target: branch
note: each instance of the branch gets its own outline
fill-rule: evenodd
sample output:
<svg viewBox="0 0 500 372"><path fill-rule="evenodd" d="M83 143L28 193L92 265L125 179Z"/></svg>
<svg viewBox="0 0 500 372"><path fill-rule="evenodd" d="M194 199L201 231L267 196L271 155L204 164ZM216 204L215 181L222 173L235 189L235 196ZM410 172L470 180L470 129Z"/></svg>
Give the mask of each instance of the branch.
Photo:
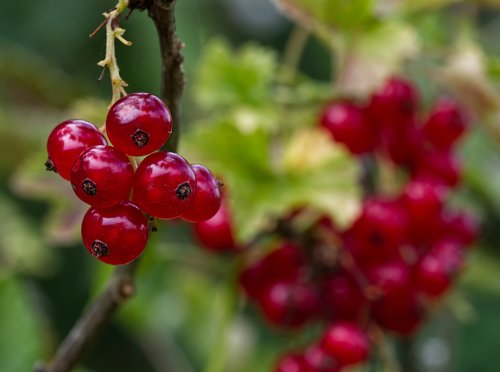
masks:
<svg viewBox="0 0 500 372"><path fill-rule="evenodd" d="M70 332L60 345L53 360L47 366L39 365L35 367L36 371L51 372L63 372L70 371L83 357L86 351L95 338L106 325L118 308L129 298L133 295L135 290L134 277L139 261L137 260L127 265L117 267L103 292L89 307L75 324ZM157 28L160 44L162 63L162 82L161 95L170 109L173 121L173 132L164 149L170 151L176 151L180 128L180 101L184 86L184 72L182 67L183 59L181 52L183 45L176 34L174 8L176 0L129 0L130 11L147 9Z"/></svg>

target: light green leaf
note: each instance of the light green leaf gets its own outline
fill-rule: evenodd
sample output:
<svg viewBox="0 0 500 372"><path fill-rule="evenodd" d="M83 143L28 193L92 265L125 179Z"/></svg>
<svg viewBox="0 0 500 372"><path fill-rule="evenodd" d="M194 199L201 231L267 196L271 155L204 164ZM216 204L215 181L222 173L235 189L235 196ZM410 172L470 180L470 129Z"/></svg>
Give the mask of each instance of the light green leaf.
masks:
<svg viewBox="0 0 500 372"><path fill-rule="evenodd" d="M27 291L21 282L12 277L0 277L0 335L0 366L3 371L28 371L33 370L34 363L43 357L42 333L36 317L35 310L36 309L30 301ZM47 343L46 337L43 343Z"/></svg>
<svg viewBox="0 0 500 372"><path fill-rule="evenodd" d="M270 84L274 78L277 66L275 53L271 50L249 44L245 46L237 52L232 51L228 44L224 41L219 39L211 41L206 48L200 62L195 93L198 104L203 108L211 110L216 110L221 107L230 107L236 103L240 106L258 107L269 104L270 92Z"/></svg>
<svg viewBox="0 0 500 372"><path fill-rule="evenodd" d="M404 61L415 56L419 50L419 41L415 30L408 24L398 21L386 21L374 25L363 33L345 38L340 48L340 67L338 85L340 91L347 95L366 96L382 84L389 77L399 71Z"/></svg>
<svg viewBox="0 0 500 372"><path fill-rule="evenodd" d="M371 18L373 9L374 0L275 0L274 2L284 14L310 29L317 29L319 25L342 30L350 30L362 24Z"/></svg>

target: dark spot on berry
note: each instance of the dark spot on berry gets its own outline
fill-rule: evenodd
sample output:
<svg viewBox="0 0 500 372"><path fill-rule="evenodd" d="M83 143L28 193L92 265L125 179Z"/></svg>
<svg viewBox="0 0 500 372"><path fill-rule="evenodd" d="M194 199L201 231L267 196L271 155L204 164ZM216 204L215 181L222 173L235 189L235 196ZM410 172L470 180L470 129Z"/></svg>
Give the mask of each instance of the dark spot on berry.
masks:
<svg viewBox="0 0 500 372"><path fill-rule="evenodd" d="M149 139L149 135L145 132L140 129L137 129L133 135L131 136L132 140L137 147L141 148L145 146L148 143Z"/></svg>
<svg viewBox="0 0 500 372"><path fill-rule="evenodd" d="M46 168L47 171L50 171L57 172L54 164L50 158L48 158L45 162L44 164Z"/></svg>
<svg viewBox="0 0 500 372"><path fill-rule="evenodd" d="M377 246L383 244L383 242L384 240L382 235L378 232L372 232L370 235L370 241L373 245Z"/></svg>
<svg viewBox="0 0 500 372"><path fill-rule="evenodd" d="M91 249L93 255L98 258L105 256L109 254L109 250L107 244L101 241L96 239L92 244Z"/></svg>
<svg viewBox="0 0 500 372"><path fill-rule="evenodd" d="M185 182L177 187L176 191L175 191L178 198L182 200L184 200L191 194L192 190L190 185L188 184L190 183Z"/></svg>
<svg viewBox="0 0 500 372"><path fill-rule="evenodd" d="M414 105L412 101L412 100L407 99L402 101L400 106L402 113L407 114L411 114L414 110Z"/></svg>
<svg viewBox="0 0 500 372"><path fill-rule="evenodd" d="M86 194L91 196L95 196L97 192L97 188L95 183L91 180L87 178L83 180L82 185L82 189Z"/></svg>

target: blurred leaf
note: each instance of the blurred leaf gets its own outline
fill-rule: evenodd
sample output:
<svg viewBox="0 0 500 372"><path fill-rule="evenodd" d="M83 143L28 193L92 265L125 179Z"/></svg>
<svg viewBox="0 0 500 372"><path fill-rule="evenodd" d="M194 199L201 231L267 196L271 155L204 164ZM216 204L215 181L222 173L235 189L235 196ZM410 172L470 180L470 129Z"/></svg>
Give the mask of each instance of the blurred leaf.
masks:
<svg viewBox="0 0 500 372"><path fill-rule="evenodd" d="M374 25L363 33L345 38L341 47L341 62L338 85L339 90L345 94L357 96L366 96L381 85L386 79L400 70L402 64L405 60L415 56L419 50L419 41L415 30L408 24L397 21L386 21Z"/></svg>
<svg viewBox="0 0 500 372"><path fill-rule="evenodd" d="M238 235L244 241L250 238L258 231L264 229L276 218L296 207L308 204L315 206L336 217L342 218L339 222L347 222L357 210L356 201L358 194L356 162L344 152L330 149L321 134L300 134L292 138L290 146L285 152L285 160L272 165L273 160L270 155L273 151L269 136L261 130L250 133L241 133L230 122L221 121L211 124L203 123L197 126L195 130L183 139L182 152L188 154L190 161L201 162L211 168L224 181L233 206L233 213ZM300 150L319 139L320 147L317 142L313 147L313 154L320 154L321 159L302 154L306 160L301 165Z"/></svg>
<svg viewBox="0 0 500 372"><path fill-rule="evenodd" d="M404 5L403 6L405 10L410 12L417 11L425 11L434 10L441 7L460 2L464 2L464 0L403 0Z"/></svg>
<svg viewBox="0 0 500 372"><path fill-rule="evenodd" d="M289 17L300 23L307 28L312 29L318 28L319 24L332 28L336 28L342 30L349 30L358 26L371 18L373 9L374 0L352 0L348 1L342 0L274 0L275 3L282 12Z"/></svg>
<svg viewBox="0 0 500 372"><path fill-rule="evenodd" d="M37 322L35 308L31 302L25 287L21 283L13 277L4 277L0 276L0 335L0 365L3 371L28 371L32 370L35 363L43 354L43 345L47 343L47 339L42 341L42 335L40 327Z"/></svg>
<svg viewBox="0 0 500 372"><path fill-rule="evenodd" d="M276 55L272 50L249 44L245 46L236 53L231 50L228 44L219 38L210 42L207 46L200 61L197 81L198 83L195 94L198 103L205 109L216 110L221 107L230 107L236 102L242 106L260 106L269 104L270 96L270 84L276 75Z"/></svg>
<svg viewBox="0 0 500 372"><path fill-rule="evenodd" d="M46 275L50 273L54 259L53 251L40 238L39 229L24 216L11 199L9 199L6 195L0 194L0 221L3 221L0 225L0 268L9 271L17 271L40 275Z"/></svg>

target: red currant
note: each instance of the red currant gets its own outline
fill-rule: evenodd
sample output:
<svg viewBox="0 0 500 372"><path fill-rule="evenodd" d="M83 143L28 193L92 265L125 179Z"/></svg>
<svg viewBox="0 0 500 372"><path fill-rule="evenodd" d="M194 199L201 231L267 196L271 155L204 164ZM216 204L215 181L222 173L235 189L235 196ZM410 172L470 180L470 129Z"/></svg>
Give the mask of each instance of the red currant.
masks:
<svg viewBox="0 0 500 372"><path fill-rule="evenodd" d="M423 311L413 290L408 292L394 296L385 296L380 298L373 303L371 307L371 312L374 319L380 326L403 336L407 336L416 331L423 318Z"/></svg>
<svg viewBox="0 0 500 372"><path fill-rule="evenodd" d="M315 344L310 346L304 351L303 355L305 363L305 369L299 371L301 372L341 372L341 367L336 359L330 355L318 344Z"/></svg>
<svg viewBox="0 0 500 372"><path fill-rule="evenodd" d="M133 193L133 200L142 210L154 217L165 219L170 219L179 217L182 213L188 209L195 197L196 191L196 177L194 171L186 160L176 153L160 151L152 154L145 158L138 167L134 176Z"/></svg>
<svg viewBox="0 0 500 372"><path fill-rule="evenodd" d="M324 333L321 340L321 346L325 351L325 352L333 357L338 361L340 365L345 366L359 363L365 361L368 357L370 349L370 342L365 332L354 323L344 322L338 322L329 327Z"/></svg>
<svg viewBox="0 0 500 372"><path fill-rule="evenodd" d="M287 354L282 356L278 361L275 368L275 372L305 372L305 363L304 357L300 354L295 353Z"/></svg>
<svg viewBox="0 0 500 372"><path fill-rule="evenodd" d="M194 232L197 239L198 239L202 246L209 250L216 251L232 251L238 249L235 242L230 214L227 206L223 201L217 213L211 218L205 221L194 224Z"/></svg>
<svg viewBox="0 0 500 372"><path fill-rule="evenodd" d="M148 238L148 223L147 219L140 209L133 204L127 201L122 202L109 208L98 209L91 207L85 215L82 224L82 237L87 250L101 261L110 264L117 265L126 264L132 261L141 255L146 245Z"/></svg>
<svg viewBox="0 0 500 372"><path fill-rule="evenodd" d="M361 289L354 279L347 272L339 272L328 278L324 284L321 291L327 317L336 320L353 320L357 319L366 307L367 302Z"/></svg>
<svg viewBox="0 0 500 372"><path fill-rule="evenodd" d="M450 148L461 136L465 132L466 126L466 120L465 115L457 103L450 99L445 98L438 101L435 105L428 119L423 128L427 140L436 148L445 150Z"/></svg>
<svg viewBox="0 0 500 372"><path fill-rule="evenodd" d="M220 185L218 181L208 169L204 166L195 164L191 166L196 176L196 194L191 204L187 210L181 214L181 218L190 222L198 222L207 220L214 216L219 209L221 204L221 194Z"/></svg>
<svg viewBox="0 0 500 372"><path fill-rule="evenodd" d="M412 173L413 173L414 178L428 179L450 187L453 187L457 185L461 177L461 167L454 155L449 151L428 151L423 153Z"/></svg>
<svg viewBox="0 0 500 372"><path fill-rule="evenodd" d="M409 266L401 261L388 261L381 263L375 263L368 267L365 271L370 284L375 285L382 295L395 295L409 290L411 283L411 274Z"/></svg>
<svg viewBox="0 0 500 372"><path fill-rule="evenodd" d="M71 181L72 187L77 196L83 201L95 207L107 207L128 199L132 188L133 174L133 169L127 156L115 148L110 146L104 146L100 145L88 149L83 152L74 163L71 172Z"/></svg>
<svg viewBox="0 0 500 372"><path fill-rule="evenodd" d="M343 144L354 154L360 154L372 151L374 149L376 136L375 135L374 129L366 119L362 109L349 102L337 102L328 106L321 115L320 122L321 126L327 130L336 141Z"/></svg>
<svg viewBox="0 0 500 372"><path fill-rule="evenodd" d="M63 178L69 180L71 168L73 164L80 154L87 148L99 145L106 145L106 139L93 124L82 120L74 119L62 122L53 129L48 138L47 145L48 159L46 163L47 169L56 171Z"/></svg>
<svg viewBox="0 0 500 372"><path fill-rule="evenodd" d="M159 149L167 140L172 130L172 119L169 110L159 98L151 94L145 93L134 93L126 96L117 101L109 110L106 120L106 129L110 142L121 151L129 155L136 156L143 156L151 153Z"/></svg>

